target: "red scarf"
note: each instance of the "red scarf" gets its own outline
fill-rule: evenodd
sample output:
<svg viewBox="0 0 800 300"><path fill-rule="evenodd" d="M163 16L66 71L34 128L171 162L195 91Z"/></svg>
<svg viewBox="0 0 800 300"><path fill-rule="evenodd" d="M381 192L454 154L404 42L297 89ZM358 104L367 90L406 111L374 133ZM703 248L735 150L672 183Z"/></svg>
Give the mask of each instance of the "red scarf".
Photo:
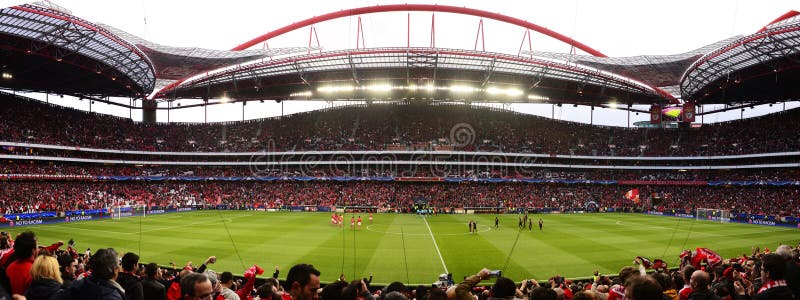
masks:
<svg viewBox="0 0 800 300"><path fill-rule="evenodd" d="M757 294L759 294L767 290L775 287L786 286L788 286L787 285L785 280L771 280L765 284L758 290Z"/></svg>

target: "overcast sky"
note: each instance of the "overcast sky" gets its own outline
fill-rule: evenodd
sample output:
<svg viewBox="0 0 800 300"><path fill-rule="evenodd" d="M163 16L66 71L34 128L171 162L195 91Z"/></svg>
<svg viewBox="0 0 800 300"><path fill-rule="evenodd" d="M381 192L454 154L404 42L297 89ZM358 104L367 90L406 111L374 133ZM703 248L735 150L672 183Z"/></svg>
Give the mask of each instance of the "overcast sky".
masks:
<svg viewBox="0 0 800 300"><path fill-rule="evenodd" d="M799 1L742 0L688 1L602 1L580 0L556 1L420 1L410 2L461 6L499 13L526 20L568 36L610 56L624 56L674 54L688 51L736 35L751 34L787 11L800 8ZM380 4L409 3L382 1L175 1L155 0L121 1L95 0L63 1L54 2L80 17L96 23L105 23L160 44L218 49L228 49L274 29L314 16L343 9ZM406 46L406 12L362 15L366 47ZM436 46L446 48L473 49L479 18L437 12L435 16ZM316 25L321 45L326 50L355 48L357 16L330 21ZM492 20L484 20L486 51L517 54L525 29ZM411 16L411 46L426 46L430 43L431 13L413 12ZM242 118L242 104L209 106L209 121L238 120ZM270 48L307 46L309 30L305 28L271 40ZM569 52L570 46L532 31L534 51ZM245 119L280 115L280 105L273 103L251 103L246 106ZM593 119L595 124L626 126L625 112L597 109ZM589 122L589 109L566 106L556 110L555 118ZM201 108L172 111L170 121L203 121L203 112ZM517 105L509 108L520 111L549 116L553 113L549 105ZM329 104L287 103L284 107L286 113L317 108ZM93 110L128 117L128 111L95 102ZM49 97L50 101L88 109L89 102ZM740 117L740 111L705 118L705 123ZM767 107L744 111L744 118L769 111ZM167 121L166 112L159 111L159 121ZM632 121L645 120L649 117L632 115ZM5 6L21 2L0 0ZM140 120L140 112L133 112L133 119ZM772 109L783 109L779 104ZM797 106L793 102L786 107Z"/></svg>

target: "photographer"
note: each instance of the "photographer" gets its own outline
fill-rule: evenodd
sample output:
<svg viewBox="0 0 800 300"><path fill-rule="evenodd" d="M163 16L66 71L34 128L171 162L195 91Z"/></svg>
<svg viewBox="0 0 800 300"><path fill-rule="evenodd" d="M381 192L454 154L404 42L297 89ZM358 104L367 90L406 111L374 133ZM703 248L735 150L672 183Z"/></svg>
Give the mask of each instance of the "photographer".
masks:
<svg viewBox="0 0 800 300"><path fill-rule="evenodd" d="M515 299L514 297L517 293L516 284L511 280L501 276L500 271L491 271L485 268L475 275L470 276L456 286L453 290L455 293L455 299L460 300L474 300L470 292L477 284L484 280L494 277L498 278L494 285L492 286L489 299ZM450 294L452 290L448 290L448 294ZM452 299L449 295L448 299Z"/></svg>
<svg viewBox="0 0 800 300"><path fill-rule="evenodd" d="M529 294L532 290L538 287L539 287L539 283L534 279L528 279L522 281L520 286L521 287L516 290L516 298L521 298L519 299L525 298L525 296Z"/></svg>

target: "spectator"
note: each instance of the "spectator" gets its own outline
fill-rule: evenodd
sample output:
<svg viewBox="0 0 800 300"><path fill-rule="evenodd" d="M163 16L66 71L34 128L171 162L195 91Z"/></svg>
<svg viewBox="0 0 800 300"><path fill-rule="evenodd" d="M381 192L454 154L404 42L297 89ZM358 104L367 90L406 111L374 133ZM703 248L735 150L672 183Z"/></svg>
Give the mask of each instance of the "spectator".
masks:
<svg viewBox="0 0 800 300"><path fill-rule="evenodd" d="M143 287L140 279L138 275L139 267L138 263L139 259L138 255L129 251L122 257L121 264L123 272L119 273L116 279L117 283L124 288L126 300L143 300Z"/></svg>
<svg viewBox="0 0 800 300"><path fill-rule="evenodd" d="M706 271L698 270L693 272L690 278L690 283L692 291L688 298L690 300L721 300L721 298L713 293L709 288L710 280L710 276Z"/></svg>
<svg viewBox="0 0 800 300"><path fill-rule="evenodd" d="M321 300L343 300L342 293L343 289L348 286L347 282L340 280L338 280L325 286L322 290L320 294ZM266 284L259 287L258 292L261 299L266 299L268 300L274 298L273 294L277 291L273 290L274 287L270 283L266 283ZM269 289L268 293L266 288L262 289L266 285Z"/></svg>
<svg viewBox="0 0 800 300"><path fill-rule="evenodd" d="M529 295L529 300L556 300L557 298L557 293L553 290L548 288L542 287L537 287L533 289Z"/></svg>
<svg viewBox="0 0 800 300"><path fill-rule="evenodd" d="M405 295L404 294L397 291L392 291L383 296L383 300L409 300L409 298Z"/></svg>
<svg viewBox="0 0 800 300"><path fill-rule="evenodd" d="M773 253L762 256L763 266L761 273L763 284L757 292L754 298L756 300L788 300L793 299L793 295L784 278L786 271L786 262L779 254Z"/></svg>
<svg viewBox="0 0 800 300"><path fill-rule="evenodd" d="M625 299L636 300L649 300L664 299L665 295L663 294L663 290L656 280L651 277L633 276L628 279L625 285L626 286L625 295Z"/></svg>
<svg viewBox="0 0 800 300"><path fill-rule="evenodd" d="M795 299L800 299L800 267L797 261L798 253L789 246L787 245L781 245L776 249L776 253L780 255L786 262L786 269L785 278L788 286L792 289Z"/></svg>
<svg viewBox="0 0 800 300"><path fill-rule="evenodd" d="M679 300L679 295L675 288L675 283L674 283L671 275L664 273L657 272L650 275L659 285L663 291L664 297L665 300Z"/></svg>
<svg viewBox="0 0 800 300"><path fill-rule="evenodd" d="M145 266L144 270L145 278L141 281L142 289L142 295L143 299L152 300L167 300L165 286L159 282L161 273L161 271L158 265L154 263L150 263Z"/></svg>
<svg viewBox="0 0 800 300"><path fill-rule="evenodd" d="M219 280L222 288L220 294L224 299L229 300L239 300L240 298L232 288L234 287L233 274L230 272L224 272L220 274Z"/></svg>
<svg viewBox="0 0 800 300"><path fill-rule="evenodd" d="M70 286L75 279L77 268L78 263L76 259L71 255L67 253L64 253L58 256L59 270L61 274L62 281L62 287L66 289Z"/></svg>
<svg viewBox="0 0 800 300"><path fill-rule="evenodd" d="M30 286L25 293L26 300L58 300L63 298L62 278L59 269L59 265L57 259L53 257L45 255L40 255L35 260L32 265L30 272L33 280Z"/></svg>
<svg viewBox="0 0 800 300"><path fill-rule="evenodd" d="M693 291L690 280L695 270L694 266L688 265L682 268L680 273L682 277L684 283L683 287L679 291L679 300L687 300L692 292Z"/></svg>
<svg viewBox="0 0 800 300"><path fill-rule="evenodd" d="M314 300L318 299L318 295L317 290L320 286L320 282L319 277L321 273L312 266L314 265L304 264L299 264L292 267L288 273L286 281L288 293L283 293L283 300Z"/></svg>
<svg viewBox="0 0 800 300"><path fill-rule="evenodd" d="M342 300L375 300L368 288L364 280L354 280L346 287L342 291Z"/></svg>
<svg viewBox="0 0 800 300"><path fill-rule="evenodd" d="M491 288L491 297L488 299L515 299L516 292L516 288L515 284L511 279L504 277L499 277L496 281Z"/></svg>
<svg viewBox="0 0 800 300"><path fill-rule="evenodd" d="M37 240L35 234L31 231L25 231L17 236L14 242L14 253L12 257L13 260L6 270L6 273L9 279L12 294L24 294L31 283L32 279L30 271L35 258L38 246Z"/></svg>
<svg viewBox="0 0 800 300"><path fill-rule="evenodd" d="M204 300L211 299L214 293L212 283L204 273L191 272L181 277L180 282L180 288L183 300Z"/></svg>
<svg viewBox="0 0 800 300"><path fill-rule="evenodd" d="M97 250L89 261L89 268L92 274L87 277L74 281L72 285L67 291L67 295L66 299L79 300L125 300L125 291L114 279L118 276L119 268L118 253L112 248Z"/></svg>

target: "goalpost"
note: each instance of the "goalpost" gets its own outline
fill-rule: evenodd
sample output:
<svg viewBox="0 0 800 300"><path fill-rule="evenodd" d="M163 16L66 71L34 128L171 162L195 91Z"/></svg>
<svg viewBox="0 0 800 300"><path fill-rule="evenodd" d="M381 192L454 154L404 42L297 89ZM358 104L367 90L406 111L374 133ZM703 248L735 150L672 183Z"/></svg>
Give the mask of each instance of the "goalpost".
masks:
<svg viewBox="0 0 800 300"><path fill-rule="evenodd" d="M145 218L147 211L146 205L142 204L136 204L134 205L123 205L113 206L111 209L112 218L116 219L120 219L123 217L140 216Z"/></svg>
<svg viewBox="0 0 800 300"><path fill-rule="evenodd" d="M137 204L133 206L133 216L137 216L146 217L147 211L147 206L144 204Z"/></svg>
<svg viewBox="0 0 800 300"><path fill-rule="evenodd" d="M731 214L729 210L719 209L701 208L696 209L695 218L698 220L706 220L724 222L729 222L731 218Z"/></svg>

